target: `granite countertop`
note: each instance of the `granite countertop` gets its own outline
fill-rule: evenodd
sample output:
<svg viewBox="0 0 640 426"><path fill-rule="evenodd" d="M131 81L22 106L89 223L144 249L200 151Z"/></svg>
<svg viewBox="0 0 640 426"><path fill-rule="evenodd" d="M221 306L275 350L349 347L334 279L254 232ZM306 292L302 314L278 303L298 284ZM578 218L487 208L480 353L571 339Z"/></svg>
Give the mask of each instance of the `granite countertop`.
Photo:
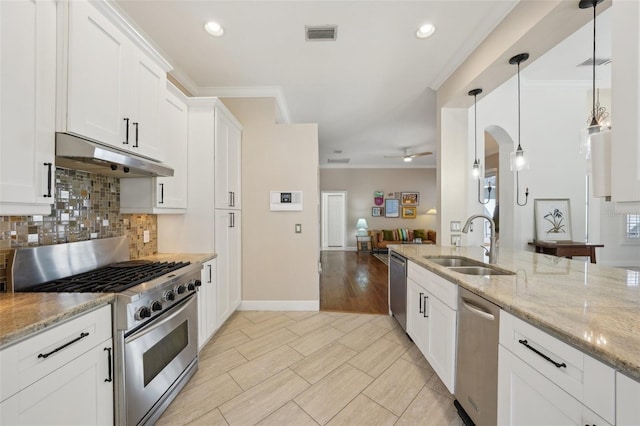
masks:
<svg viewBox="0 0 640 426"><path fill-rule="evenodd" d="M437 274L493 302L512 314L525 320L566 342L640 380L640 272L609 267L558 257L519 250L499 249L497 267L513 271L516 275L474 276L457 273L427 260L422 256L460 256L487 262L482 247L446 247L431 245L393 245L391 249Z"/></svg>
<svg viewBox="0 0 640 426"><path fill-rule="evenodd" d="M29 293L0 293L0 348L19 341L42 329L97 307L114 302L114 294L78 293Z"/></svg>
<svg viewBox="0 0 640 426"><path fill-rule="evenodd" d="M107 293L0 293L0 348L19 341L42 329L56 324L69 318L99 306L114 302L115 295ZM154 261L188 261L192 263L202 263L217 257L212 253L195 254L183 253L163 253L147 256L142 258Z"/></svg>

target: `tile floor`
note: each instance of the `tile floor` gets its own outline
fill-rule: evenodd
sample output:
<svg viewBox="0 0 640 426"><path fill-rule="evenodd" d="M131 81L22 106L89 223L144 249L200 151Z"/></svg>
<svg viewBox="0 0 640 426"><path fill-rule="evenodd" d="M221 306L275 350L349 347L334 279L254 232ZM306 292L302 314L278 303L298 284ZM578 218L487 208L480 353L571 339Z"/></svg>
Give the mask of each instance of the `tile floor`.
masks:
<svg viewBox="0 0 640 426"><path fill-rule="evenodd" d="M201 351L199 370L158 421L157 425L351 425L463 425L453 405L452 397L418 350L392 318L387 316L325 312L269 312L246 311L235 313Z"/></svg>

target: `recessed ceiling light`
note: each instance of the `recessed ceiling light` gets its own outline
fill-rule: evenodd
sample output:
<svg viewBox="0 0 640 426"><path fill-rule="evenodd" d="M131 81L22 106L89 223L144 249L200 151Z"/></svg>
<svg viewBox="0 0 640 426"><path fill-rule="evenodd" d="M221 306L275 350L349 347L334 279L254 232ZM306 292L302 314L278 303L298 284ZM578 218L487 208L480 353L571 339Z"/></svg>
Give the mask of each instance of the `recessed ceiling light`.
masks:
<svg viewBox="0 0 640 426"><path fill-rule="evenodd" d="M435 26L432 24L428 23L419 27L419 28L416 33L417 38L426 38L432 35L435 31Z"/></svg>
<svg viewBox="0 0 640 426"><path fill-rule="evenodd" d="M210 21L206 23L204 27L207 32L211 35L215 37L219 37L223 35L224 34L224 30L222 26L218 23L213 21Z"/></svg>

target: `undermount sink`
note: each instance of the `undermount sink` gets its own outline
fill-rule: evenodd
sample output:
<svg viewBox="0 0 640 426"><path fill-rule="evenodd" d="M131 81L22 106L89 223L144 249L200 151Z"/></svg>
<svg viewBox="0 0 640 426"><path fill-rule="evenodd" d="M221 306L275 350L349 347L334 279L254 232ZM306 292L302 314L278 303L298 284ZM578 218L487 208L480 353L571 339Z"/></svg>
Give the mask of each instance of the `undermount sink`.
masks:
<svg viewBox="0 0 640 426"><path fill-rule="evenodd" d="M475 275L479 276L492 275L516 275L513 272L484 266L461 266L459 267L448 267L452 271L457 272L468 275Z"/></svg>
<svg viewBox="0 0 640 426"><path fill-rule="evenodd" d="M483 263L481 262L466 258L461 257L449 256L436 257L428 256L424 256L424 258L432 262L445 267L456 267L479 266L483 266Z"/></svg>

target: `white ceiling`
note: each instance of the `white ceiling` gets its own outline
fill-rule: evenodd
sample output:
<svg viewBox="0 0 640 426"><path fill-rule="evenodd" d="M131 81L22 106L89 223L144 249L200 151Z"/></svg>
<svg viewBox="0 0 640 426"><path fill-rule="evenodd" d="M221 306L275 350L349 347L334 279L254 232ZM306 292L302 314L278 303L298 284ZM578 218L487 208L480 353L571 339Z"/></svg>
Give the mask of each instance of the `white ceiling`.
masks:
<svg viewBox="0 0 640 426"><path fill-rule="evenodd" d="M166 56L175 68L175 76L196 94L264 93L266 87L278 93L284 101L282 115L294 123L319 123L320 166L327 166L327 159L350 158L349 167L436 167L435 154L406 163L399 159L384 159L385 155L400 155L403 148L411 148L413 152L436 151L436 129L435 90L449 76L510 11L519 0L326 1L244 1L116 0L116 6L126 13ZM337 41L305 42L305 25L320 25L334 24L338 26ZM215 20L225 28L222 38L212 38L202 28L208 20ZM415 30L426 21L436 25L436 33L428 39L416 39Z"/></svg>

